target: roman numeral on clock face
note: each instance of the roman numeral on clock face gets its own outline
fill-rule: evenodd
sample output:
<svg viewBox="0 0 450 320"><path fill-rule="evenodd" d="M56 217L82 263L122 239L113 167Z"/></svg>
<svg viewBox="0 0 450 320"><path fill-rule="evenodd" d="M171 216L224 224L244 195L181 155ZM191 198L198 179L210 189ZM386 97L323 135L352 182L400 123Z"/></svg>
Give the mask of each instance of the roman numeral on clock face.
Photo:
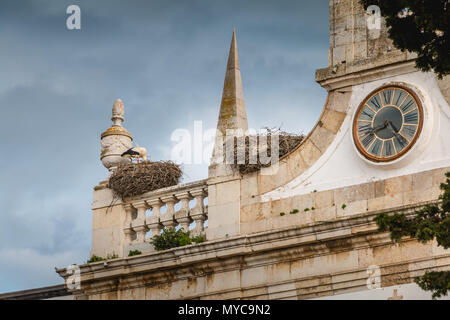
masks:
<svg viewBox="0 0 450 320"><path fill-rule="evenodd" d="M370 122L360 122L358 128L359 137L360 136L362 136L368 133L372 130L372 126Z"/></svg>
<svg viewBox="0 0 450 320"><path fill-rule="evenodd" d="M383 151L383 155L384 157L388 157L394 155L395 152L392 141L391 140L388 140L384 141Z"/></svg>
<svg viewBox="0 0 450 320"><path fill-rule="evenodd" d="M416 107L416 105L414 101L411 96L407 98L400 108L401 109L403 113L407 113L412 110Z"/></svg>
<svg viewBox="0 0 450 320"><path fill-rule="evenodd" d="M402 130L401 133L402 135L411 140L414 136L416 132L417 128L417 126L409 125L404 125Z"/></svg>
<svg viewBox="0 0 450 320"><path fill-rule="evenodd" d="M383 99L384 101L384 105L392 104L391 103L393 92L393 90L391 89L387 90L384 90L382 93Z"/></svg>
<svg viewBox="0 0 450 320"><path fill-rule="evenodd" d="M382 106L380 97L377 93L368 103L369 106L375 111L380 110Z"/></svg>
<svg viewBox="0 0 450 320"><path fill-rule="evenodd" d="M418 122L418 113L417 111L413 111L406 114L404 115L404 119L405 123L417 124Z"/></svg>
<svg viewBox="0 0 450 320"><path fill-rule="evenodd" d="M397 151L398 152L405 148L407 144L407 140L406 142L405 139L400 136L397 136L392 139L394 139L394 143Z"/></svg>
<svg viewBox="0 0 450 320"><path fill-rule="evenodd" d="M360 120L365 120L372 121L373 118L375 114L368 106L365 106L362 111L359 117Z"/></svg>
<svg viewBox="0 0 450 320"><path fill-rule="evenodd" d="M361 142L363 145L365 149L367 149L375 138L376 137L372 134L365 136L361 141Z"/></svg>
<svg viewBox="0 0 450 320"><path fill-rule="evenodd" d="M396 89L395 91L393 104L397 106L399 106L400 102L401 104L402 102L407 95L403 90Z"/></svg>
<svg viewBox="0 0 450 320"><path fill-rule="evenodd" d="M379 156L381 151L382 143L383 143L382 140L378 139L376 139L376 141L371 145L370 149L370 153L371 153L376 156Z"/></svg>

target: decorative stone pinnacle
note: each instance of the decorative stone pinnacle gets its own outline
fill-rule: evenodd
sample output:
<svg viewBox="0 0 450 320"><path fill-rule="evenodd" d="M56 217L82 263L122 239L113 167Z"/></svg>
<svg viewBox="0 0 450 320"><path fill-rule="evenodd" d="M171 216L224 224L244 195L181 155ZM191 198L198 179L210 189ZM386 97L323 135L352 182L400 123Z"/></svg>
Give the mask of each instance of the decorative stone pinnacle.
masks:
<svg viewBox="0 0 450 320"><path fill-rule="evenodd" d="M229 55L227 65L227 70L231 70L235 69L240 70L240 66L238 52L236 36L236 31L237 30L233 29L232 41L230 47Z"/></svg>
<svg viewBox="0 0 450 320"><path fill-rule="evenodd" d="M114 103L113 105L112 112L112 116L111 120L113 121L113 125L116 126L121 126L121 124L124 120L124 105L121 99L117 99Z"/></svg>
<svg viewBox="0 0 450 320"><path fill-rule="evenodd" d="M245 133L248 127L245 104L243 92L241 74L236 37L236 33L234 29L230 48L222 97L218 122L218 129L225 135L227 129L243 129Z"/></svg>
<svg viewBox="0 0 450 320"><path fill-rule="evenodd" d="M121 99L117 99L114 103L112 109L112 117L113 125L101 134L101 151L100 158L104 166L111 172L121 163L127 163L129 160L121 156L124 152L132 147L132 136L121 124L124 120L124 105Z"/></svg>
<svg viewBox="0 0 450 320"><path fill-rule="evenodd" d="M242 84L238 51L236 36L236 31L233 30L226 71L220 108L215 142L209 174L210 177L214 176L227 175L233 173L227 169L222 173L220 169L210 169L219 164L224 165L223 143L228 130L242 130L244 134L248 129L248 124Z"/></svg>

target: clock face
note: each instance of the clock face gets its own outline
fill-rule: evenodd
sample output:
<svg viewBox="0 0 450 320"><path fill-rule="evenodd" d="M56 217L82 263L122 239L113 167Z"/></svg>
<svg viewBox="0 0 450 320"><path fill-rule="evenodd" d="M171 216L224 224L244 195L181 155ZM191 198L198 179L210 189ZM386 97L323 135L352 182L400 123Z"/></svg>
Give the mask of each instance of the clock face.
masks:
<svg viewBox="0 0 450 320"><path fill-rule="evenodd" d="M414 144L421 132L423 120L423 111L421 103L416 94L407 88L399 86L389 86L377 90L370 95L363 102L358 109L354 119L353 130L353 137L357 148L363 156L370 160L378 162L385 162L395 160L407 152Z"/></svg>

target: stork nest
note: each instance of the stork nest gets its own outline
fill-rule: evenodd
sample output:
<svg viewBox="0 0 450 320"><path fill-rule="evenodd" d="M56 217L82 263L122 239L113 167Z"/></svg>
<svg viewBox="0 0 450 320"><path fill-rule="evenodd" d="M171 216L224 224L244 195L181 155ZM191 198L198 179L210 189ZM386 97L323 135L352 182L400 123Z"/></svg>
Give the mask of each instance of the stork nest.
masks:
<svg viewBox="0 0 450 320"><path fill-rule="evenodd" d="M246 174L261 170L261 168L270 167L271 163L270 162L266 164L261 163L259 155L259 142L261 137L265 136L267 143L267 152L263 151L267 157L271 157L272 147L272 135L277 134L279 137L279 158L281 158L288 154L298 147L305 137L303 134L288 133L280 130L272 130L267 128L267 134L262 134L254 136L245 136L245 164L238 164L238 157L237 138L234 138L234 164L231 166L242 174ZM252 145L252 153L257 153L257 163L251 164L249 160L250 156L250 137L256 141L256 145ZM226 154L226 141L225 140L223 146L224 154Z"/></svg>
<svg viewBox="0 0 450 320"><path fill-rule="evenodd" d="M159 189L176 185L179 183L183 173L180 166L170 161L165 161L153 162L148 161L135 164L134 163L120 164L110 177L109 182L109 186L115 193L123 198L136 196Z"/></svg>

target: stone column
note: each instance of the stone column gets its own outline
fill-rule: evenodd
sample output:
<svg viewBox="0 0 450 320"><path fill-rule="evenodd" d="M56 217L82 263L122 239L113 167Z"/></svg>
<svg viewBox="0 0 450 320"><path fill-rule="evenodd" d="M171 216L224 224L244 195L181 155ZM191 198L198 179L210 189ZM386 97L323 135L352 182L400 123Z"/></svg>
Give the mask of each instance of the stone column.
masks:
<svg viewBox="0 0 450 320"><path fill-rule="evenodd" d="M133 230L136 232L137 236L136 242L141 243L145 242L145 238L146 234L149 230L146 224L146 215L147 205L145 201L140 201L142 202L133 203L133 208L134 206L137 210L137 217L132 223Z"/></svg>
<svg viewBox="0 0 450 320"><path fill-rule="evenodd" d="M147 201L147 203L152 209L152 215L146 219L147 223L147 225L152 232L152 236L159 235L162 228L162 226L160 222L160 209L163 204L159 198L158 199L154 199Z"/></svg>
<svg viewBox="0 0 450 320"><path fill-rule="evenodd" d="M131 242L135 240L136 234L132 227L131 223L136 216L136 209L130 204L124 204L124 208L126 212L126 218L124 226L124 229L125 239L128 245L132 243Z"/></svg>
<svg viewBox="0 0 450 320"><path fill-rule="evenodd" d="M204 222L207 218L205 212L204 203L204 199L206 195L206 192L202 189L197 189L199 190L194 190L190 192L192 196L196 198L196 204L194 208L192 208L191 213L190 215L194 222L195 222L195 226L192 232L194 236L198 236L204 233Z"/></svg>
<svg viewBox="0 0 450 320"><path fill-rule="evenodd" d="M176 222L174 218L174 207L177 200L174 196L166 196L161 198L161 199L163 203L167 204L167 211L162 215L161 216L161 222L165 228L175 227L176 226Z"/></svg>
<svg viewBox="0 0 450 320"><path fill-rule="evenodd" d="M182 193L174 195L181 201L181 208L175 213L175 217L176 221L180 223L183 230L186 232L189 230L189 226L192 221L191 217L189 215L190 210L189 205L189 203L192 198L192 196L187 191Z"/></svg>

